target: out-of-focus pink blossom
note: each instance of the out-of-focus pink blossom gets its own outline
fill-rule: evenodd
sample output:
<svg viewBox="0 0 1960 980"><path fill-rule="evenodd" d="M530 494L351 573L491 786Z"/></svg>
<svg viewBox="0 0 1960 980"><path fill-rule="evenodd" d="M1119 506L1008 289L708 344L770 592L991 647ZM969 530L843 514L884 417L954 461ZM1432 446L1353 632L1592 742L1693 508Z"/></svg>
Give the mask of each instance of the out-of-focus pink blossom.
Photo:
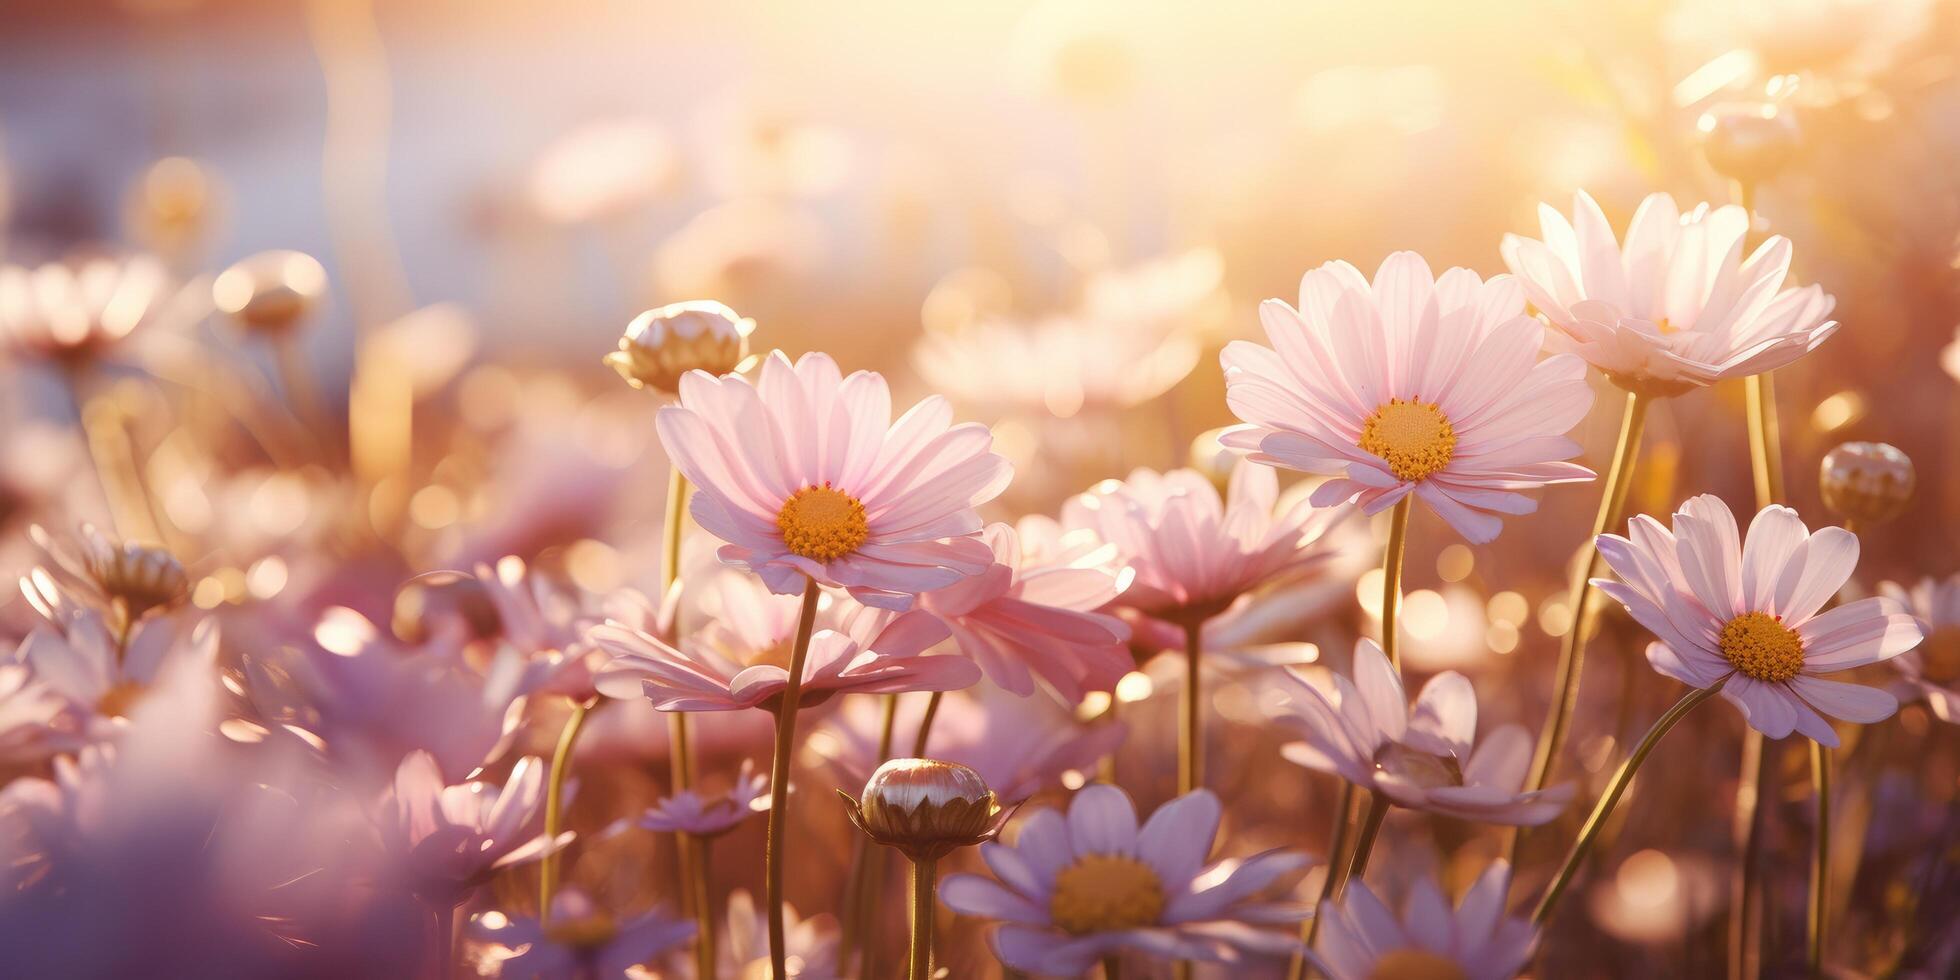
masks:
<svg viewBox="0 0 1960 980"><path fill-rule="evenodd" d="M532 756L518 762L501 788L478 780L450 786L432 754L417 750L405 757L379 810L377 823L385 848L397 857L408 887L435 908L449 908L462 903L499 868L540 858L552 847L562 846L572 838L569 831L553 843L539 832L543 817L544 765Z"/></svg>
<svg viewBox="0 0 1960 980"><path fill-rule="evenodd" d="M1900 655L1890 662L1902 676L1902 697L1924 697L1935 716L1948 723L1960 723L1960 574L1942 580L1924 579L1908 589L1889 582L1879 585L1881 594L1904 607L1919 623L1926 638L1918 647Z"/></svg>
<svg viewBox="0 0 1960 980"><path fill-rule="evenodd" d="M1537 937L1529 921L1504 915L1510 875L1508 865L1497 861L1480 876L1453 911L1435 882L1423 877L1412 888L1399 919L1362 881L1352 881L1340 902L1323 902L1317 912L1321 920L1320 939L1314 960L1332 980L1367 980L1385 977L1460 977L1464 980L1511 980L1527 966Z"/></svg>
<svg viewBox="0 0 1960 980"><path fill-rule="evenodd" d="M534 918L511 918L495 912L474 917L466 928L471 938L487 946L482 952L502 977L556 980L625 977L636 967L685 943L695 935L695 923L675 919L659 908L620 922L577 888L567 888L554 895L549 925Z"/></svg>

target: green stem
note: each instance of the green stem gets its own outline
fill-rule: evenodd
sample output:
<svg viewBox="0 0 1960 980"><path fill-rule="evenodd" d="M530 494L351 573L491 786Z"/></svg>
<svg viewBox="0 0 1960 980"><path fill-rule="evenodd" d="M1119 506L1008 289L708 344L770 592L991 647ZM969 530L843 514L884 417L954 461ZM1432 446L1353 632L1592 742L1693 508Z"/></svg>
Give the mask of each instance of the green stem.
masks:
<svg viewBox="0 0 1960 980"><path fill-rule="evenodd" d="M1382 628L1382 647L1392 667L1400 674L1398 622L1401 593L1400 587L1408 526L1414 497L1413 492L1399 500L1392 512L1389 537L1384 556L1381 622Z"/></svg>
<svg viewBox="0 0 1960 980"><path fill-rule="evenodd" d="M1178 790L1180 796L1190 793L1201 787L1203 782L1203 749L1201 672L1203 619L1185 623L1186 682L1181 698L1180 760Z"/></svg>
<svg viewBox="0 0 1960 980"><path fill-rule="evenodd" d="M1115 955L1104 956L1101 962L1102 968L1102 975L1105 980L1120 980L1120 958Z"/></svg>
<svg viewBox="0 0 1960 980"><path fill-rule="evenodd" d="M943 692L933 691L930 695L910 752L912 758L924 758L929 736L942 700Z"/></svg>
<svg viewBox="0 0 1960 980"><path fill-rule="evenodd" d="M853 855L842 906L845 912L838 963L845 966L851 963L853 954L865 944L871 916L876 906L876 891L873 876L880 880L884 877L883 848L870 845L861 835L854 835ZM895 734L896 717L899 697L895 695L885 695L879 739L872 766L874 770L890 757Z"/></svg>
<svg viewBox="0 0 1960 980"><path fill-rule="evenodd" d="M787 954L783 888L790 771L794 747L795 724L800 702L802 681L821 591L814 579L806 579L800 615L787 673L787 679L778 708L772 763L771 808L768 816L765 861L765 886L772 975L775 980L787 980Z"/></svg>
<svg viewBox="0 0 1960 980"><path fill-rule="evenodd" d="M1736 897L1729 935L1729 980L1751 980L1760 961L1750 941L1752 931L1757 928L1757 905L1760 894L1761 829L1762 813L1760 806L1765 745L1764 736L1753 728L1747 728L1741 752L1734 815L1734 836L1738 860L1732 887Z"/></svg>
<svg viewBox="0 0 1960 980"><path fill-rule="evenodd" d="M1306 966L1305 950L1311 948L1316 942L1321 921L1320 908L1334 899L1340 880L1339 870L1347 867L1342 858L1353 821L1349 818L1355 795L1355 784L1343 780L1334 815L1322 889L1316 902L1313 915L1301 923L1303 948L1295 953L1288 970L1288 980L1303 980Z"/></svg>
<svg viewBox="0 0 1960 980"><path fill-rule="evenodd" d="M548 924L559 871L559 856L554 849L563 824L563 795L574 747L593 702L583 702L575 705L562 730L553 755L548 782L545 815L545 839L550 850L540 862L540 924Z"/></svg>
<svg viewBox="0 0 1960 980"><path fill-rule="evenodd" d="M933 973L932 960L935 925L934 898L936 875L936 859L914 860L912 868L911 938L909 980L931 980Z"/></svg>
<svg viewBox="0 0 1960 980"><path fill-rule="evenodd" d="M1363 879L1373 847L1389 807L1389 799L1380 792L1372 792L1370 800L1369 809L1356 844L1351 863L1334 896L1337 901L1344 892L1346 884L1351 881Z"/></svg>
<svg viewBox="0 0 1960 980"><path fill-rule="evenodd" d="M1591 850L1592 845L1640 766L1665 734L1692 709L1718 692L1726 682L1725 678L1711 687L1691 690L1657 720L1613 777L1606 790L1588 818L1562 866L1534 911L1533 924L1543 926Z"/></svg>
<svg viewBox="0 0 1960 980"><path fill-rule="evenodd" d="M1816 810L1816 821L1810 880L1810 896L1807 923L1808 935L1807 964L1811 977L1821 977L1827 928L1830 881L1831 797L1832 760L1829 749L1812 740L1810 748L1811 771Z"/></svg>
<svg viewBox="0 0 1960 980"><path fill-rule="evenodd" d="M1591 580L1602 572L1602 563L1597 547L1597 538L1623 521L1650 396L1633 390L1627 396L1614 456L1602 492L1593 527L1581 549L1586 558L1580 562L1568 586L1567 608L1572 616L1562 638L1555 675L1553 701L1535 746L1533 761L1523 791L1541 790L1549 781L1566 738L1570 719L1576 704L1584 662L1585 645L1591 625ZM1504 859L1514 864L1521 827L1508 830L1503 850Z"/></svg>
<svg viewBox="0 0 1960 980"><path fill-rule="evenodd" d="M693 910L697 926L695 949L696 953L697 977L711 977L716 975L715 913L710 890L710 860L711 838L682 834L681 843L693 854L691 884Z"/></svg>

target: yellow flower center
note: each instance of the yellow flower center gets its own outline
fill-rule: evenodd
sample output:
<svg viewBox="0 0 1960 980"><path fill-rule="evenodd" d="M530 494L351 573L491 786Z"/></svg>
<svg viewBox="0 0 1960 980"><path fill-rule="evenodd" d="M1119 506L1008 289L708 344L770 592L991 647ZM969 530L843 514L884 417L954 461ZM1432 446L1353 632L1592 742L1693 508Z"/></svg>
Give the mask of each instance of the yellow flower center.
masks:
<svg viewBox="0 0 1960 980"><path fill-rule="evenodd" d="M796 492L783 506L777 518L777 525L791 553L820 562L828 562L849 554L864 542L868 535L868 526L863 505L855 498L825 485L804 488Z"/></svg>
<svg viewBox="0 0 1960 980"><path fill-rule="evenodd" d="M1383 459L1398 479L1409 482L1425 479L1446 467L1452 458L1456 445L1456 435L1450 422L1435 404L1411 400L1394 399L1379 408L1365 421L1358 443L1358 447Z"/></svg>
<svg viewBox="0 0 1960 980"><path fill-rule="evenodd" d="M1124 855L1085 855L1057 876L1050 903L1050 915L1055 926L1073 935L1137 928L1157 924L1167 902L1163 886L1155 871L1146 864Z"/></svg>
<svg viewBox="0 0 1960 980"><path fill-rule="evenodd" d="M1679 332L1681 328L1674 326L1668 318L1663 317L1656 324L1659 332L1664 336L1670 336Z"/></svg>
<svg viewBox="0 0 1960 980"><path fill-rule="evenodd" d="M1368 976L1370 980L1467 980L1467 973L1454 961L1437 953L1413 949L1397 949L1389 952L1378 958Z"/></svg>
<svg viewBox="0 0 1960 980"><path fill-rule="evenodd" d="M1928 681L1942 685L1949 685L1960 679L1960 627L1949 626L1934 631L1921 643L1921 677Z"/></svg>
<svg viewBox="0 0 1960 980"><path fill-rule="evenodd" d="M115 718L127 717L146 689L142 684L134 681L124 680L113 685L103 693L96 706L96 711L104 717Z"/></svg>
<svg viewBox="0 0 1960 980"><path fill-rule="evenodd" d="M1735 669L1752 679L1774 683L1786 681L1800 673L1804 665L1802 638L1795 631L1784 625L1779 618L1760 611L1749 611L1734 617L1722 628L1718 640L1720 652Z"/></svg>

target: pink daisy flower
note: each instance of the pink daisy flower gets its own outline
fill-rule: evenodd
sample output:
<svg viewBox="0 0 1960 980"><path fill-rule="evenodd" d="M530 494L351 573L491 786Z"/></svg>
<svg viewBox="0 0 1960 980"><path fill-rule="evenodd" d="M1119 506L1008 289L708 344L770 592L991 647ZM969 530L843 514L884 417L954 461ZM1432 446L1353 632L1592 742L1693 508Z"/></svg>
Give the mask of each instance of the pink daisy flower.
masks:
<svg viewBox="0 0 1960 980"><path fill-rule="evenodd" d="M978 667L965 657L924 653L949 635L943 622L922 610L900 613L850 603L826 594L818 616L821 624L828 610L831 627L818 629L811 639L802 680L799 709L821 704L840 693L893 693L953 690L971 686L982 676ZM613 621L592 629L591 640L614 657L597 677L597 690L613 698L647 697L662 711L724 711L758 707L778 711L787 684L789 651L782 644L735 659L704 637L684 642L679 649L651 634Z"/></svg>
<svg viewBox="0 0 1960 980"><path fill-rule="evenodd" d="M1251 451L1254 461L1331 477L1310 498L1318 506L1357 500L1366 514L1378 513L1413 493L1474 544L1492 541L1501 529L1499 514L1528 515L1537 503L1516 491L1593 479L1592 471L1569 461L1582 448L1564 434L1584 417L1594 400L1581 359L1565 355L1539 360L1544 327L1524 314L1522 290L1509 276L1485 281L1467 269L1451 269L1437 280L1420 255L1400 251L1384 260L1371 284L1353 265L1334 261L1304 275L1298 310L1277 299L1261 304L1261 318L1273 348L1235 341L1221 353L1230 408L1246 425L1224 434L1224 445Z"/></svg>
<svg viewBox="0 0 1960 980"><path fill-rule="evenodd" d="M1854 534L1833 526L1811 533L1791 508L1773 505L1757 515L1744 542L1731 511L1718 497L1703 495L1688 500L1673 516L1672 530L1645 514L1629 521L1629 536L1600 535L1598 550L1621 581L1594 579L1594 585L1623 604L1636 621L1659 637L1646 651L1650 664L1663 674L1700 689L1723 683L1720 693L1739 708L1753 728L1772 738L1783 738L1794 730L1827 746L1839 745L1834 729L1818 712L1860 724L1888 718L1898 707L1894 696L1880 689L1827 680L1817 676L1886 660L1912 649L1923 638L1921 628L1896 600L1880 597L1862 599L1819 613L1850 577L1857 563L1860 543Z"/></svg>
<svg viewBox="0 0 1960 980"><path fill-rule="evenodd" d="M1327 532L1347 515L1344 509L1319 508L1303 501L1277 515L1274 510L1279 497L1276 473L1241 459L1234 469L1223 501L1213 483L1196 470L1181 469L1163 473L1139 468L1124 482L1106 481L1064 505L1063 525L1091 529L1112 546L1133 577L1115 603L1145 615L1177 622L1203 621L1228 609L1239 597L1259 587L1303 575L1333 555L1323 544Z"/></svg>
<svg viewBox="0 0 1960 980"><path fill-rule="evenodd" d="M1430 678L1411 706L1399 677L1376 642L1363 638L1355 647L1352 681L1335 673L1324 683L1314 683L1291 671L1280 674L1287 699L1274 719L1305 737L1281 750L1288 761L1342 778L1363 789L1379 792L1398 805L1486 823L1535 826L1555 818L1571 801L1576 789L1568 783L1535 792L1521 792L1532 752L1532 738L1521 725L1503 725L1473 747L1478 711L1475 693L1468 679L1452 670Z"/></svg>
<svg viewBox="0 0 1960 980"><path fill-rule="evenodd" d="M1034 694L1036 674L1063 700L1074 705L1090 690L1108 691L1133 665L1127 646L1129 627L1116 617L1095 612L1122 593L1124 577L1106 567L1114 549L1087 545L1044 557L1023 544L1021 535L1013 525L993 524L981 534L994 553L994 563L986 572L921 597L921 606L945 622L962 653L973 659L998 686L1023 697Z"/></svg>
<svg viewBox="0 0 1960 980"><path fill-rule="evenodd" d="M696 927L692 922L673 919L658 907L620 923L577 888L567 888L554 895L549 925L532 918L513 918L494 912L473 917L466 929L468 936L485 946L478 954L503 977L600 978L633 976L634 968L692 940Z"/></svg>
<svg viewBox="0 0 1960 980"><path fill-rule="evenodd" d="M541 833L544 767L538 758L520 759L501 788L480 781L448 786L433 755L419 750L407 756L400 765L377 822L387 851L397 856L414 892L435 907L448 909L463 902L498 869L542 857L552 845ZM561 846L572 838L569 831L556 842Z"/></svg>
<svg viewBox="0 0 1960 980"><path fill-rule="evenodd" d="M1134 804L1120 788L1097 783L1077 792L1065 817L1055 810L1042 810L1025 821L1014 845L983 844L980 853L999 881L972 874L951 875L940 885L939 900L958 913L1002 921L990 939L997 956L1008 966L1033 973L1075 976L1088 970L1104 957L1132 950L1156 959L1240 962L1245 952L1284 956L1299 947L1293 936L1253 926L1297 922L1308 914L1304 906L1254 901L1253 896L1307 863L1303 854L1275 851L1206 865L1221 816L1220 802L1210 791L1198 790L1165 803L1139 830Z"/></svg>
<svg viewBox="0 0 1960 980"><path fill-rule="evenodd" d="M1530 960L1537 936L1529 921L1504 916L1510 874L1508 865L1500 861L1488 868L1469 889L1453 912L1440 889L1428 877L1415 881L1399 919L1362 881L1352 881L1340 903L1323 902L1318 913L1321 925L1317 952L1309 955L1331 980L1369 980L1373 978L1461 978L1465 980L1508 980L1519 975Z"/></svg>
<svg viewBox="0 0 1960 980"><path fill-rule="evenodd" d="M1920 646L1890 661L1901 674L1907 696L1925 699L1936 717L1950 723L1960 723L1960 574L1943 580L1923 579L1909 590L1891 582L1881 583L1879 590L1882 595L1904 606L1919 622L1926 638Z"/></svg>
<svg viewBox="0 0 1960 980"><path fill-rule="evenodd" d="M637 820L639 827L658 832L685 833L700 837L715 837L728 832L750 817L767 811L769 804L768 778L756 772L752 760L744 760L738 775L726 792L710 795L689 789L661 799Z"/></svg>
<svg viewBox="0 0 1960 980"><path fill-rule="evenodd" d="M1774 235L1743 260L1749 217L1740 206L1700 207L1683 216L1669 194L1650 194L1637 209L1622 246L1595 201L1583 191L1576 193L1571 221L1548 205L1540 205L1542 240L1507 234L1500 249L1507 265L1522 281L1527 297L1564 337L1570 348L1624 388L1654 387L1665 393L1775 370L1811 351L1834 333L1838 323L1827 319L1835 302L1816 285L1784 289L1793 251L1789 240Z"/></svg>
<svg viewBox="0 0 1960 980"><path fill-rule="evenodd" d="M770 964L765 912L745 889L735 889L729 897L725 927L716 948L718 977L768 977ZM799 917L794 908L786 908L786 970L794 980L840 980L844 975L837 966L840 938L837 922L830 914L822 913L806 918ZM672 966L673 976L699 979L691 957L681 957Z"/></svg>
<svg viewBox="0 0 1960 980"><path fill-rule="evenodd" d="M992 433L982 424L953 425L949 404L939 397L927 398L893 422L889 389L881 374L860 371L842 378L836 364L824 353L808 353L794 364L777 351L763 361L759 382L692 371L680 381L679 404L661 409L656 430L675 463L697 489L690 511L705 530L726 542L720 559L753 569L775 593L801 593L806 576L826 586L843 588L867 604L905 611L918 593L951 585L992 565L992 551L976 535L983 523L974 508L1000 494L1012 476L1008 461L991 451Z"/></svg>
<svg viewBox="0 0 1960 980"><path fill-rule="evenodd" d="M596 695L592 677L608 658L591 644L586 633L615 610L600 610L600 603L587 594L557 585L544 575L531 571L517 556L506 556L493 565L477 565L476 576L496 613L499 653L490 670L516 673L516 688L524 694L555 693L583 703Z"/></svg>

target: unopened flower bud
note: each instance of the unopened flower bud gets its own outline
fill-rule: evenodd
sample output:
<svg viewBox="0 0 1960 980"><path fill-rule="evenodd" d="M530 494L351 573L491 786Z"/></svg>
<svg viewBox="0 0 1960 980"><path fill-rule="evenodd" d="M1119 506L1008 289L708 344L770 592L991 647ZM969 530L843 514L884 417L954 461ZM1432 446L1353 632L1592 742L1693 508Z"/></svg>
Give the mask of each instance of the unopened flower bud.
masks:
<svg viewBox="0 0 1960 980"><path fill-rule="evenodd" d="M845 794L851 821L874 841L900 849L915 860L937 858L957 848L982 842L997 834L1012 809L1004 810L979 773L960 764L928 759L908 758L887 761L870 776L860 800L852 800Z"/></svg>
<svg viewBox="0 0 1960 980"><path fill-rule="evenodd" d="M1713 169L1723 176L1747 184L1759 184L1777 175L1795 155L1801 135L1793 115L1788 110L1771 103L1728 103L1713 107L1700 117L1698 124L1703 152Z"/></svg>
<svg viewBox="0 0 1960 980"><path fill-rule="evenodd" d="M327 277L324 267L314 258L304 253L286 250L275 250L255 254L235 263L218 276L213 285L213 299L218 309L234 318L249 331L275 335L289 331L316 307L326 291Z"/></svg>
<svg viewBox="0 0 1960 980"><path fill-rule="evenodd" d="M1824 456L1820 469L1820 490L1825 506L1849 522L1868 527L1891 520L1903 510L1914 489L1915 475L1912 462L1902 451L1888 444L1872 442L1849 442L1837 446Z"/></svg>
<svg viewBox="0 0 1960 980"><path fill-rule="evenodd" d="M748 338L754 327L754 320L740 317L726 305L713 301L695 301L674 304L646 311L631 321L619 342L619 349L605 356L605 362L636 388L649 387L670 394L677 392L680 378L690 370L702 370L717 375L735 372L748 355Z"/></svg>
<svg viewBox="0 0 1960 980"><path fill-rule="evenodd" d="M139 620L152 611L167 609L183 602L189 595L189 578L183 565L164 548L134 543L113 541L92 527L83 526L74 572L78 572L109 602L120 608L130 623ZM47 536L36 527L37 538L45 542Z"/></svg>

